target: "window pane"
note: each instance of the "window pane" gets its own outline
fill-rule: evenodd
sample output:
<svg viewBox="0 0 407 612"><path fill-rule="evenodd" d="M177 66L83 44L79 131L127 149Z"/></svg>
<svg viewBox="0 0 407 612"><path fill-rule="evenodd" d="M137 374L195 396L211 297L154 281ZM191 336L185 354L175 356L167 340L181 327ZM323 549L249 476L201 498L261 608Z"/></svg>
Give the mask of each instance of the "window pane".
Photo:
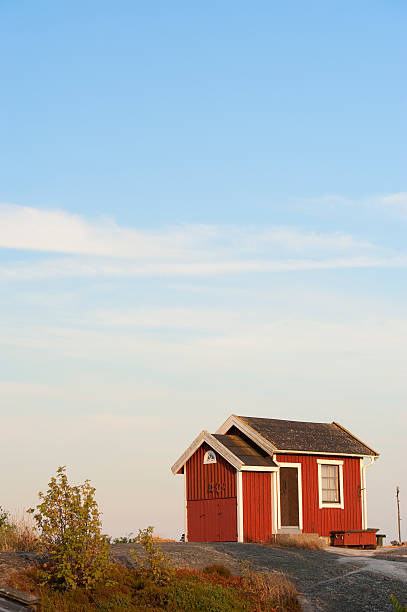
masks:
<svg viewBox="0 0 407 612"><path fill-rule="evenodd" d="M322 497L322 501L328 503L340 503L339 484L339 466L330 464L321 464L321 481Z"/></svg>

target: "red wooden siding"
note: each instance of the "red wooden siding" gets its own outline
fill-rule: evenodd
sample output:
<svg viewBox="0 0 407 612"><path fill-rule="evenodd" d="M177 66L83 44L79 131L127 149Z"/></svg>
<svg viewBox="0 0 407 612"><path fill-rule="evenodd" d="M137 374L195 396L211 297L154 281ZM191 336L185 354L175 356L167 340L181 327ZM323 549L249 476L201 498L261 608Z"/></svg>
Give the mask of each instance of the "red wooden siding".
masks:
<svg viewBox="0 0 407 612"><path fill-rule="evenodd" d="M237 540L237 504L235 498L223 499L199 500L188 502L188 541L199 542L224 542Z"/></svg>
<svg viewBox="0 0 407 612"><path fill-rule="evenodd" d="M186 464L187 494L187 500L221 499L224 498L236 498L236 470L216 452L217 463L204 465L203 462L205 452L211 448L205 442L191 457Z"/></svg>
<svg viewBox="0 0 407 612"><path fill-rule="evenodd" d="M243 536L245 542L253 542L270 541L272 534L272 508L271 485L271 474L266 472L242 472L243 502Z"/></svg>
<svg viewBox="0 0 407 612"><path fill-rule="evenodd" d="M237 541L237 509L236 486L236 470L216 452L217 463L204 465L204 454L211 447L205 443L187 460L185 472L187 495L187 520L188 540L193 542L214 541Z"/></svg>
<svg viewBox="0 0 407 612"><path fill-rule="evenodd" d="M362 529L361 487L360 464L360 458L307 455L277 455L276 460L282 462L301 463L302 477L302 499L303 521L303 533L317 533L322 536L328 536L331 530L345 530ZM344 509L336 508L319 508L318 473L317 459L325 459L343 461L343 483Z"/></svg>

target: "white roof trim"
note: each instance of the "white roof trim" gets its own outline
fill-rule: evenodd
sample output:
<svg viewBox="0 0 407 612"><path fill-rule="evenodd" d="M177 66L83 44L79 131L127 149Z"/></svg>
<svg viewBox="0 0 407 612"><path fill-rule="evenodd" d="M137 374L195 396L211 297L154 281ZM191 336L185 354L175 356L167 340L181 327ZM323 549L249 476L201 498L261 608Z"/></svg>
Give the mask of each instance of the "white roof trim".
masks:
<svg viewBox="0 0 407 612"><path fill-rule="evenodd" d="M175 474L183 467L188 460L204 442L205 442L225 459L229 463L239 471L245 464L212 435L204 429L195 439L192 443L173 465L171 471Z"/></svg>
<svg viewBox="0 0 407 612"><path fill-rule="evenodd" d="M272 456L277 449L261 435L243 421L236 415L231 415L218 429L216 432L218 434L225 434L232 426L236 426L240 431L248 437L256 444L271 456Z"/></svg>
<svg viewBox="0 0 407 612"><path fill-rule="evenodd" d="M274 452L281 455L288 454L305 455L303 454L311 455L332 456L336 457L337 456L343 456L359 458L366 457L371 457L374 455L366 455L350 453L336 452L315 451L293 450L278 450L278 449Z"/></svg>
<svg viewBox="0 0 407 612"><path fill-rule="evenodd" d="M268 466L254 466L244 465L241 469L242 473L243 471L258 472L275 472L279 470L279 467L275 466L276 467Z"/></svg>

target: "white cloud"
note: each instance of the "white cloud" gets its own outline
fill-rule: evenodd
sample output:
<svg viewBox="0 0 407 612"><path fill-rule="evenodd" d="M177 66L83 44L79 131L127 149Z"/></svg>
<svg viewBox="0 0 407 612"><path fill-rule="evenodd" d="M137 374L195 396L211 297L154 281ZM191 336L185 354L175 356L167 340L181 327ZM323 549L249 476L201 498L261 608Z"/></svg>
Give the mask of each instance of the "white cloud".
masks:
<svg viewBox="0 0 407 612"><path fill-rule="evenodd" d="M293 227L271 227L267 228L231 226L185 225L164 228L156 231L119 226L113 220L104 218L93 220L63 211L51 211L6 204L0 206L0 247L12 249L48 253L34 262L19 254L20 260L0 265L0 280L33 280L59 278L124 277L193 277L275 271L290 271L382 267L406 267L406 257L385 251L348 234L336 232L326 233L306 231ZM403 203L405 194L395 194L382 199L391 202Z"/></svg>
<svg viewBox="0 0 407 612"><path fill-rule="evenodd" d="M0 208L0 247L37 251L131 258L177 258L193 246L196 236L210 234L210 229L199 226L194 227L195 233L181 228L175 228L166 233L142 231L136 229L119 227L112 219L104 218L91 222L82 216L58 210L51 211L7 204L2 204Z"/></svg>
<svg viewBox="0 0 407 612"><path fill-rule="evenodd" d="M361 256L323 259L251 260L220 261L198 262L151 262L136 263L122 260L78 259L47 260L33 263L19 263L0 266L0 279L11 281L37 280L59 278L68 278L75 277L79 278L102 277L110 278L143 277L198 277L240 274L258 272L281 272L365 268L401 268L407 267L407 256L378 257L374 256Z"/></svg>
<svg viewBox="0 0 407 612"><path fill-rule="evenodd" d="M117 225L114 220L103 217L94 221L61 210L49 211L3 203L0 207L0 246L6 248L37 251L134 259L162 259L209 258L227 254L254 253L265 247L274 247L297 251L340 251L344 249L365 247L369 245L353 239L351 236L337 233L327 234L320 234L313 232L304 232L295 228L279 227L266 228L204 225L182 225L165 228L159 231L152 231Z"/></svg>
<svg viewBox="0 0 407 612"><path fill-rule="evenodd" d="M400 192L391 194L384 196L379 199L380 203L385 206L393 209L404 214L407 213L407 192Z"/></svg>

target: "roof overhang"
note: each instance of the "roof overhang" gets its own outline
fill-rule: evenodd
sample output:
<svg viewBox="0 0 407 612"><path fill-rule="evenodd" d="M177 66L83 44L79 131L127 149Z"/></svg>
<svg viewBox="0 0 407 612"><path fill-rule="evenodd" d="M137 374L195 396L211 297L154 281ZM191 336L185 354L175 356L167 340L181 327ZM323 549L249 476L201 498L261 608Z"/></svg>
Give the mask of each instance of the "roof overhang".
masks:
<svg viewBox="0 0 407 612"><path fill-rule="evenodd" d="M360 443L369 449L373 453L370 455L362 455L365 456L374 456L379 457L379 453L373 449L359 438L353 434L348 430L340 424L337 422L333 421L332 424L346 433L352 437Z"/></svg>
<svg viewBox="0 0 407 612"><path fill-rule="evenodd" d="M244 434L256 444L271 456L274 454L277 449L259 433L243 421L236 415L233 414L220 426L216 432L218 434L226 434L229 429L233 426L235 426Z"/></svg>

